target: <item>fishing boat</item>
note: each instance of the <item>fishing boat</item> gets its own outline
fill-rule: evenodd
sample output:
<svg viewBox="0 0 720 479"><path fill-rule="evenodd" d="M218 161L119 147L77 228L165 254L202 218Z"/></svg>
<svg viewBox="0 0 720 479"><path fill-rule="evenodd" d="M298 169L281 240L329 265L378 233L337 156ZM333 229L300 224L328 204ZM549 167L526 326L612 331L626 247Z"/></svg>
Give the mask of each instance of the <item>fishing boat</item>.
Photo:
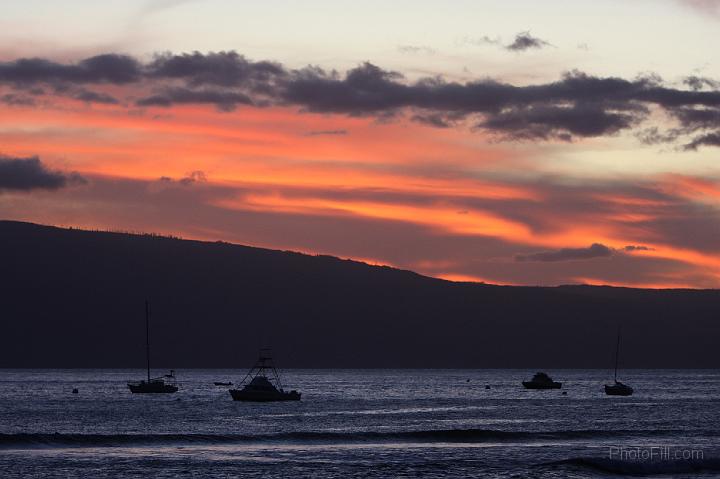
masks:
<svg viewBox="0 0 720 479"><path fill-rule="evenodd" d="M174 370L170 370L169 374L159 377L151 378L150 367L150 353L149 330L149 304L146 299L145 306L146 334L146 352L147 378L139 381L130 381L126 384L132 393L174 393L178 391L178 387Z"/></svg>
<svg viewBox="0 0 720 479"><path fill-rule="evenodd" d="M214 384L216 386L230 386L234 384L231 382L225 382L215 381Z"/></svg>
<svg viewBox="0 0 720 479"><path fill-rule="evenodd" d="M297 401L301 399L301 393L294 390L290 391L285 391L282 386L281 380L273 361L269 349L261 349L258 359L240 384L241 388L228 390L234 401L266 402L285 401Z"/></svg>
<svg viewBox="0 0 720 479"><path fill-rule="evenodd" d="M527 389L560 389L563 383L554 381L549 375L543 372L537 372L530 381L522 381L523 386Z"/></svg>
<svg viewBox="0 0 720 479"><path fill-rule="evenodd" d="M616 347L614 375L614 384L610 385L605 385L604 388L606 395L617 396L628 396L632 395L634 391L633 388L617 380L618 364L619 355L620 339L620 328L618 328Z"/></svg>

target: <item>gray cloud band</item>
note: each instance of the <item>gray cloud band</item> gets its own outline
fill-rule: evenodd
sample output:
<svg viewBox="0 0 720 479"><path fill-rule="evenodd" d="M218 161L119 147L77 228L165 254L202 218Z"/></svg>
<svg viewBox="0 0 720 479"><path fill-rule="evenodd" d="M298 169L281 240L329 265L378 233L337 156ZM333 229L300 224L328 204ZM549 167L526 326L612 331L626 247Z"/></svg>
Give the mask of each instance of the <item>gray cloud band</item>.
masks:
<svg viewBox="0 0 720 479"><path fill-rule="evenodd" d="M649 247L641 245L628 245L618 249L614 249L599 243L595 243L585 248L562 248L555 250L545 251L527 254L515 254L514 259L518 262L553 262L570 261L587 260L597 258L606 258L618 253L630 253L638 251L652 251L653 249Z"/></svg>
<svg viewBox="0 0 720 479"><path fill-rule="evenodd" d="M40 160L38 157L31 157L25 158L0 156L0 191L6 190L27 191L37 189L55 190L66 186L72 183L86 183L85 179L76 173L65 173L48 169Z"/></svg>
<svg viewBox="0 0 720 479"><path fill-rule="evenodd" d="M598 77L575 71L566 74L557 81L536 85L518 86L490 79L458 83L435 77L410 82L399 73L366 62L343 74L311 66L300 69L290 69L276 62L248 60L237 52L163 54L146 63L125 55L108 54L91 57L72 64L65 64L37 58L25 58L0 64L0 83L30 95L47 94L41 87L50 85L52 93L88 102L118 103L117 99L106 93L86 90L87 85L133 86L139 90L133 101L136 106L170 107L180 104L211 104L223 111L230 111L241 105L264 107L276 105L293 106L308 111L360 116L375 116L386 120L411 111L410 119L430 126L449 127L464 124L497 135L500 139L534 141L556 139L569 141L575 138L606 136L633 129L648 118L653 107L665 110L678 124L676 128L653 135L647 142L684 142L684 150L695 150L702 146L717 146L720 133L720 91L715 80L688 76L685 83L689 89L674 88L655 77L643 77L630 80L614 77Z"/></svg>

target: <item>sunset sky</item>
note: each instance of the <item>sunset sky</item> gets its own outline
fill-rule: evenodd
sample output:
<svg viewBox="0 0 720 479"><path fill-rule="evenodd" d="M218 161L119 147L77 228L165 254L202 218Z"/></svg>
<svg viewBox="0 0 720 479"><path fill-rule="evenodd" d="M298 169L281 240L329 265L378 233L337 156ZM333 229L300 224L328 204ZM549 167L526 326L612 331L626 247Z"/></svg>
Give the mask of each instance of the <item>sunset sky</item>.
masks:
<svg viewBox="0 0 720 479"><path fill-rule="evenodd" d="M440 278L517 285L602 284L638 287L720 288L720 9L720 0L514 1L171 1L0 1L0 218L64 226L158 233L350 258L407 269Z"/></svg>

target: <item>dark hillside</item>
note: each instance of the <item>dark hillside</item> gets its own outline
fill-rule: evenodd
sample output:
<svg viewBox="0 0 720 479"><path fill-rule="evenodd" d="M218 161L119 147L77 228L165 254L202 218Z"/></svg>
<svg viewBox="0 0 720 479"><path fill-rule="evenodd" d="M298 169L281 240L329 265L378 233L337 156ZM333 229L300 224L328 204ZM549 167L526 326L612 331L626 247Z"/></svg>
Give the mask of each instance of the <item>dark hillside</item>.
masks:
<svg viewBox="0 0 720 479"><path fill-rule="evenodd" d="M551 288L509 287L441 281L410 272L323 256L314 256L220 243L210 243L149 236L62 229L3 220L0 224L0 367L142 367L144 363L144 299L148 298L152 304L151 332L155 367L245 367L252 361L260 344L272 345L283 367L606 367L610 364L617 323L623 323L623 363L628 367L719 367L720 361L717 346L720 336L720 292L716 290L646 290L581 286Z"/></svg>

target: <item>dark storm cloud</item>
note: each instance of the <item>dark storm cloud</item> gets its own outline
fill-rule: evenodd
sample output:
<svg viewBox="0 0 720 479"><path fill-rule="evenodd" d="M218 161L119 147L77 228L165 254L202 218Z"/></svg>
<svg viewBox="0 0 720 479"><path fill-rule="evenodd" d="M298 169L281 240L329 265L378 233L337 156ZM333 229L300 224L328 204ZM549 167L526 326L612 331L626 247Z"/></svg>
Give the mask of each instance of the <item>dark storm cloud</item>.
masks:
<svg viewBox="0 0 720 479"><path fill-rule="evenodd" d="M141 78L141 64L135 59L127 55L111 54L104 54L87 58L75 64L63 64L40 58L24 58L9 62L0 63L0 82L21 85L40 83L59 84L68 82L76 84L95 83L125 84L137 81Z"/></svg>
<svg viewBox="0 0 720 479"><path fill-rule="evenodd" d="M720 126L720 93L714 80L690 76L685 82L691 89L670 88L660 78L650 75L629 80L615 77L598 77L575 71L567 73L557 81L534 85L518 86L489 79L460 83L433 76L410 82L400 74L366 62L344 73L312 66L293 70L271 61L251 61L234 51L212 53L163 54L144 64L131 57L114 54L98 55L73 64L64 64L36 58L0 63L0 82L18 90L48 86L57 94L84 101L111 103L120 100L101 92L84 91L79 95L77 89L89 84L134 85L135 105L170 107L177 104L211 104L223 111L231 111L241 104L258 107L275 105L297 107L305 111L372 117L384 121L408 115L411 120L443 129L465 123L505 139L538 140L596 137L633 129L649 118L652 106L664 110L681 125L672 135L658 132L644 142L677 141L680 136L695 136L684 140L688 150L716 145L713 134ZM517 47L543 41L521 33L516 39Z"/></svg>
<svg viewBox="0 0 720 479"><path fill-rule="evenodd" d="M86 181L82 177L74 173L68 174L50 170L42 163L38 157L18 158L14 157L0 156L0 191L5 190L15 190L26 191L36 189L59 189L71 183L83 183Z"/></svg>
<svg viewBox="0 0 720 479"><path fill-rule="evenodd" d="M405 82L399 73L382 70L369 62L349 71L344 78L334 72L329 73L316 68L294 72L279 95L283 102L299 105L311 111L339 113L354 115L370 115L407 108L419 110L411 119L433 126L447 127L468 115L478 115L482 118L477 125L482 129L515 139L535 139L589 137L612 134L631 128L648 117L648 105L654 104L667 109L685 107L688 111L720 104L720 93L674 90L660 86L655 78L642 78L631 81L618 78L599 78L576 72L567 73L560 81L539 85L519 87L490 80L462 83L447 82L439 78L426 78L412 84Z"/></svg>
<svg viewBox="0 0 720 479"><path fill-rule="evenodd" d="M413 105L413 92L401 81L403 77L398 72L387 71L369 63L365 63L349 71L343 79L337 72L329 72L313 66L294 72L292 78L285 82L282 90L278 92L281 101L299 105L312 111L342 113L357 115L376 113Z"/></svg>
<svg viewBox="0 0 720 479"><path fill-rule="evenodd" d="M479 124L481 128L504 133L506 138L528 140L557 138L563 140L571 140L573 136L584 137L590 137L610 135L629 128L641 120L642 116L636 113L615 112L598 105L577 104L571 107L543 105L522 108L513 108L491 116Z"/></svg>
<svg viewBox="0 0 720 479"><path fill-rule="evenodd" d="M265 84L278 77L286 76L287 72L280 64L266 61L253 62L233 51L225 52L210 52L206 54L196 52L177 55L169 54L163 54L156 57L146 68L146 75L150 77L186 80L190 86L208 85L225 86L248 86L256 82L258 87L265 87Z"/></svg>
<svg viewBox="0 0 720 479"><path fill-rule="evenodd" d="M515 261L522 262L533 262L531 261L546 262L568 261L577 260L584 260L602 257L608 257L613 254L613 250L606 246L598 243L594 243L586 248L562 248L557 250L526 254L519 254L515 255Z"/></svg>
<svg viewBox="0 0 720 479"><path fill-rule="evenodd" d="M517 34L513 42L505 47L507 50L516 51L524 51L530 49L539 49L551 44L539 38L533 36L528 32L522 32Z"/></svg>

